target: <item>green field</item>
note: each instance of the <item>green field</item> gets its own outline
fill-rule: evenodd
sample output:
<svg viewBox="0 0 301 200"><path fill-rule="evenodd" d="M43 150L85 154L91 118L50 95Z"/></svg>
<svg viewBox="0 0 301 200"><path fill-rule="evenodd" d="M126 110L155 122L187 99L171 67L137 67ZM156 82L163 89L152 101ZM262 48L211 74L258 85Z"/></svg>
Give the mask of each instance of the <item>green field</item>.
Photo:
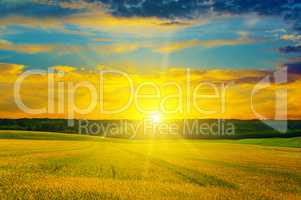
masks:
<svg viewBox="0 0 301 200"><path fill-rule="evenodd" d="M167 199L240 199L301 199L301 138L289 138L230 140L139 140L111 139L99 137L54 133L11 131L0 131L0 199Z"/></svg>

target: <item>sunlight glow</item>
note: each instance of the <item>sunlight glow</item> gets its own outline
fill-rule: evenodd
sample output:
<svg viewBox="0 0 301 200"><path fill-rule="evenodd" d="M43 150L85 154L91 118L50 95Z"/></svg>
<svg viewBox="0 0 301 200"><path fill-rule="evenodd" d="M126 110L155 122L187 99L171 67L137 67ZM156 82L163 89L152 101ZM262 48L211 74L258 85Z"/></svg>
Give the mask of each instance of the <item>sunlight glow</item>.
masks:
<svg viewBox="0 0 301 200"><path fill-rule="evenodd" d="M155 123L160 123L161 119L161 118L160 114L156 113L153 113L151 116L152 121Z"/></svg>

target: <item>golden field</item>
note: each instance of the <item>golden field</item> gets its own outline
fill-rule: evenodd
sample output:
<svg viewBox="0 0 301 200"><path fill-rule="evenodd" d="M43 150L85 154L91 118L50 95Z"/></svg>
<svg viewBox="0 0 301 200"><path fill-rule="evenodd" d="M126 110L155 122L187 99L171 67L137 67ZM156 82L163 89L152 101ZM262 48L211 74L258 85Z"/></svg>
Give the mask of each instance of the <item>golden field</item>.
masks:
<svg viewBox="0 0 301 200"><path fill-rule="evenodd" d="M93 136L69 135L65 134L25 132L17 131L0 131L0 199L167 199L255 199L301 199L301 149L292 147L279 147L274 145L279 143L283 146L299 146L301 138L287 139L275 139L275 144L272 139L266 139L267 146L250 144L257 140L186 140L182 139L168 140L133 140L101 138ZM259 143L264 144L265 139L261 139Z"/></svg>

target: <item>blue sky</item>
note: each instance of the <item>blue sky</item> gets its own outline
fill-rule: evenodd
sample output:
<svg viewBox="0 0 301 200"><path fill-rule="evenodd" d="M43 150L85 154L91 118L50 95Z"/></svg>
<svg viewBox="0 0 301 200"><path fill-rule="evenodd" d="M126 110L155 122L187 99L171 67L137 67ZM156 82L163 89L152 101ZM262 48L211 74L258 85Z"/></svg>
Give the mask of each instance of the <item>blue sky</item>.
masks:
<svg viewBox="0 0 301 200"><path fill-rule="evenodd" d="M243 68L266 69L273 69L293 58L300 56L300 36L299 32L300 14L300 1L223 1L219 0L153 1L146 0L114 1L49 1L45 0L39 1L9 1L5 0L0 2L1 6L0 23L0 62L23 64L30 68L45 68L57 65L68 65L83 68L92 68L98 65L106 65L119 68L133 67L139 70L175 67L187 67L204 69L217 68L225 68L238 69ZM287 47L298 47L292 53L278 50Z"/></svg>

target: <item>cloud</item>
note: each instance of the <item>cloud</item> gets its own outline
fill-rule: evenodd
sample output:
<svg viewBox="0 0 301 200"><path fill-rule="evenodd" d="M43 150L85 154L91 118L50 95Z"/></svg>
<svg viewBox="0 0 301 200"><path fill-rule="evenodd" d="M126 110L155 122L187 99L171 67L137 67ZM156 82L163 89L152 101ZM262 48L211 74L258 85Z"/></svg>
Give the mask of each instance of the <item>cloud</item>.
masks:
<svg viewBox="0 0 301 200"><path fill-rule="evenodd" d="M298 62L292 62L284 64L283 67L286 67L288 72L288 73L301 75L301 61L296 61Z"/></svg>
<svg viewBox="0 0 301 200"><path fill-rule="evenodd" d="M9 41L5 40L0 40L0 50L11 51L12 51L25 54L32 54L43 53L56 52L54 53L62 54L70 52L74 52L80 50L81 48L80 46L70 45L49 44L19 44L13 43Z"/></svg>
<svg viewBox="0 0 301 200"><path fill-rule="evenodd" d="M94 41L97 42L111 42L114 41L110 38L95 38Z"/></svg>
<svg viewBox="0 0 301 200"><path fill-rule="evenodd" d="M69 31L66 25L76 25L80 29L84 29L95 30L113 33L120 33L120 32L152 37L162 33L173 33L184 29L190 27L209 23L210 21L223 16L235 16L248 14L247 25L254 26L262 16L280 16L287 20L294 23L296 34L286 34L281 37L285 40L300 41L300 36L298 33L301 26L300 9L297 2L288 0L278 1L276 3L272 0L265 1L259 0L255 0L251 2L241 1L234 1L212 0L160 0L156 1L150 0L135 1L101 0L92 1L88 0L77 0L73 1L65 0L60 1L44 0L20 1L16 4L6 0L0 3L0 22L0 26L15 25L19 25L37 28L52 29L58 29L65 32ZM170 53L185 48L197 46L211 47L220 46L219 44L230 45L236 45L227 40L205 41L192 40L175 43L168 46L156 49L157 52L163 53ZM41 47L35 46L36 51L46 47ZM280 52L285 52L285 46L284 49ZM133 45L130 50L134 49Z"/></svg>
<svg viewBox="0 0 301 200"><path fill-rule="evenodd" d="M15 82L14 81L18 75L22 73L25 69L25 66L20 64L6 63L0 63L0 87L1 87L1 84L3 88L6 85L11 85ZM1 93L1 95L0 96L4 94L5 93L10 92L0 88ZM11 87L9 90L12 90L12 85ZM1 107L0 109L1 111Z"/></svg>
<svg viewBox="0 0 301 200"><path fill-rule="evenodd" d="M203 80L212 81L216 80L221 81L232 81L242 83L242 82L249 83L253 83L253 80L259 80L261 79L270 73L269 71L253 70L234 70L218 69L214 69L212 70L208 70L204 71L204 73L200 75Z"/></svg>
<svg viewBox="0 0 301 200"><path fill-rule="evenodd" d="M162 0L143 0L139 1L133 0L127 1L113 0L109 1L105 0L92 1L95 2L100 2L107 8L107 12L111 13L113 16L130 18L133 17L151 17L176 20L174 19L193 19L203 17L207 15L214 14L220 15L225 14L237 15L255 13L262 16L283 16L283 18L294 22L296 31L301 27L300 20L301 22L300 9L297 1L285 0L280 1L268 0L238 1L216 0L168 0L170 1ZM91 2L89 1L80 1L84 6L84 2ZM63 1L62 2L70 3L70 1ZM257 22L251 22L252 24Z"/></svg>
<svg viewBox="0 0 301 200"><path fill-rule="evenodd" d="M169 18L173 18L182 17L191 18L198 14L208 13L213 11L215 12L234 13L232 14L245 13L257 13L263 15L279 15L283 13L288 17L292 18L297 17L298 9L293 6L298 3L288 0L277 1L269 0L264 1L260 0L254 0L250 2L246 1L239 1L215 0L212 1L208 0L172 0L168 1L164 0L160 0L152 1L154 0L132 1L125 1L113 0L111 1L103 0L98 1L106 4L109 6L112 14L118 16L126 16L130 17L135 16L154 17Z"/></svg>
<svg viewBox="0 0 301 200"><path fill-rule="evenodd" d="M90 50L92 50L96 52L100 52L105 54L108 53L119 53L117 54L132 52L142 48L146 48L150 49L155 52L163 54L169 53L173 53L187 48L191 48L197 46L201 46L207 48L211 48L221 46L232 46L245 44L249 44L255 42L255 40L248 38L248 34L244 32L238 32L239 37L235 39L200 40L187 40L174 42L167 44L157 44L146 42L137 42L127 43L125 42L106 44L89 45ZM100 38L100 42L110 42L110 40Z"/></svg>
<svg viewBox="0 0 301 200"><path fill-rule="evenodd" d="M301 53L301 45L296 45L298 46L288 46L280 48L279 49L280 52L283 53Z"/></svg>
<svg viewBox="0 0 301 200"><path fill-rule="evenodd" d="M183 49L189 48L202 45L200 40L184 40L186 41L175 42L165 45L162 46L154 49L155 52L164 53L171 53L182 50Z"/></svg>
<svg viewBox="0 0 301 200"><path fill-rule="evenodd" d="M118 54L132 52L137 50L143 47L143 45L142 44L132 43L118 43L114 44L109 44L99 45L92 47L96 52L107 53L116 53Z"/></svg>
<svg viewBox="0 0 301 200"><path fill-rule="evenodd" d="M189 26L193 24L192 22L186 21L175 20L171 20L171 21L164 22L159 25L166 26L171 26L175 25L184 26Z"/></svg>
<svg viewBox="0 0 301 200"><path fill-rule="evenodd" d="M153 34L167 33L171 33L197 24L204 24L209 21L205 19L194 20L187 22L187 20L182 20L175 23L171 20L154 17L130 17L132 18L124 17L120 17L114 16L101 10L99 11L94 11L78 13L60 18L53 16L45 17L41 18L37 17L31 17L16 15L11 15L0 18L0 26L16 25L20 25L28 27L48 29L57 29L62 31L66 31L66 25L75 25L79 27L84 29L88 28L89 29L107 32L119 33L121 31L125 33L135 34L143 36L153 36Z"/></svg>
<svg viewBox="0 0 301 200"><path fill-rule="evenodd" d="M135 21L143 19L147 23L152 24L155 19L162 22L156 23L156 28L159 25L176 27L187 26L191 20L200 20L211 16L253 14L261 16L281 16L285 19L295 22L295 30L298 31L301 26L300 8L297 1L286 0L280 1L269 0L263 1L262 0L244 1L210 0L155 0L143 0L139 1L133 0L126 1L114 0L96 0L92 1L88 0L77 0L73 1L67 0L56 1L50 0L17 1L9 1L5 0L0 2L0 16L2 19L9 18L6 22L13 20L16 22L12 17L28 18L19 21L31 20L41 26L50 26L51 24L40 23L39 20L52 21L52 24L69 23L79 24L91 27L97 27L107 25L107 18L110 18L111 22L116 25L116 19L120 19L121 24L117 24L125 28L128 22L133 29L131 21ZM258 22L258 17L256 20L249 20L249 25L253 25ZM104 23L100 22L99 18L103 18ZM91 20L96 22L93 26Z"/></svg>
<svg viewBox="0 0 301 200"><path fill-rule="evenodd" d="M212 0L155 0L143 0L139 1L135 0L124 1L116 0L72 0L74 1L66 0L55 1L51 0L40 0L14 1L2 0L2 16L6 13L19 14L25 16L28 12L32 15L45 17L45 16L54 14L62 16L72 15L75 12L88 12L92 10L106 10L106 12L118 17L152 17L170 19L186 18L191 19L206 14L214 12L221 14L221 13L232 14L255 13L262 15L276 15L283 16L291 20L298 20L300 16L297 14L300 10L296 1L286 0L279 1L269 0L264 1L260 0L253 0L252 2L242 1Z"/></svg>
<svg viewBox="0 0 301 200"><path fill-rule="evenodd" d="M267 71L253 70L227 70L221 69L209 70L203 70L191 69L191 73L190 90L186 90L186 71L182 68L173 68L163 71L155 71L145 74L130 73L129 77L136 86L147 81L154 83L160 87L161 94L163 98L178 91L171 86L165 88L164 83L171 82L177 84L184 89L184 97L189 94L193 95L195 87L201 82L212 83L219 87L221 83L235 82L228 89L225 97L227 106L225 112L204 116L196 111L192 106L191 110L190 117L229 118L252 119L254 116L250 108L250 96L255 85L255 80L259 80L272 72ZM1 63L0 65L1 69L0 84L1 91L6 91L0 97L0 116L15 118L20 116L25 117L57 117L64 118L68 117L67 113L68 103L68 84L76 85L87 81L97 88L99 88L99 73L96 69L87 71L83 70L76 70L71 66L54 66L54 78L55 106L58 106L59 100L56 94L63 94L66 101L62 102L65 110L62 114L57 112L38 115L27 114L18 109L14 102L13 90L14 82L24 70L24 65ZM115 74L107 74L104 81L105 84L103 88L104 95L102 99L106 109L118 108L126 103L130 94L129 91L129 84L126 78ZM47 89L48 80L46 75L26 77L22 85L21 94L22 99L28 107L39 108L47 106L47 102L48 98ZM289 91L289 117L297 118L301 118L301 102L296 100L301 97L299 90L301 83L301 76L297 76L294 82L290 82L286 85ZM135 118L141 115L135 107L134 102L124 112L111 115L104 115L99 112L99 108L100 100L98 98L96 108L87 115L76 114L75 118L102 119L117 119L131 117ZM255 97L257 102L261 107L264 113L272 117L274 101L273 95L280 85L273 84L272 87ZM89 104L90 98L89 91L84 89L79 89L74 97L77 105L83 108ZM215 99L210 99L207 98L200 100L203 109L217 108L220 102ZM207 93L212 95L212 90L205 85L199 89L200 94ZM156 108L156 103L141 99L141 105L149 106ZM65 90L59 92L57 85L64 83ZM72 73L65 73L63 77L60 76L55 72L61 70ZM151 88L145 88L140 92L147 94L152 92ZM177 105L177 101L170 101L171 106ZM175 115L181 117L181 112ZM11 76L6 75L10 72ZM264 100L264 105L261 104Z"/></svg>
<svg viewBox="0 0 301 200"><path fill-rule="evenodd" d="M185 24L185 21L176 23L170 23L171 21L166 19L162 19L157 17L147 17L149 18L141 17L130 17L132 18L124 17L119 17L111 15L107 13L97 11L99 12L93 12L76 14L68 17L64 18L64 23L77 25L81 27L88 27L94 29L98 29L103 31L114 32L119 32L122 30L123 32L144 35L150 35L155 33L168 32L173 32L190 26L195 23L202 24L207 22L207 20L200 20Z"/></svg>
<svg viewBox="0 0 301 200"><path fill-rule="evenodd" d="M0 74L5 75L9 74L14 75L20 74L24 69L25 66L24 65L16 64L4 63L0 63Z"/></svg>
<svg viewBox="0 0 301 200"><path fill-rule="evenodd" d="M249 44L255 42L253 39L248 38L247 33L239 33L239 38L235 39L228 39L206 40L186 40L177 42L173 42L165 45L159 44L155 44L144 42L136 42L128 43L130 42L110 43L114 41L108 38L95 38L96 44L74 45L52 44L18 44L5 40L0 40L0 50L12 51L21 53L26 54L49 53L51 52L55 53L60 54L83 51L87 52L88 51L100 52L104 54L109 54L113 53L118 54L126 53L135 51L142 48L148 48L156 52L164 54L169 53L180 51L183 49L189 48L197 46L201 46L207 48L211 48L221 46L232 46L245 44ZM109 44L106 42L110 42Z"/></svg>
<svg viewBox="0 0 301 200"><path fill-rule="evenodd" d="M0 50L4 50L11 51L19 52L27 54L31 54L48 52L54 50L55 46L51 45L47 45L31 44L15 44L5 40L0 40Z"/></svg>
<svg viewBox="0 0 301 200"><path fill-rule="evenodd" d="M75 71L77 69L75 67L67 66L55 66L51 68L56 71L66 72L66 73Z"/></svg>
<svg viewBox="0 0 301 200"><path fill-rule="evenodd" d="M249 38L245 35L241 33L239 38L235 39L227 39L207 40L186 40L178 42L174 42L154 49L154 51L161 53L171 53L179 51L183 49L189 48L197 46L201 46L203 47L210 48L222 46L233 46L238 45L249 44L255 42L255 40Z"/></svg>
<svg viewBox="0 0 301 200"><path fill-rule="evenodd" d="M88 2L83 0L71 1L65 1L55 2L47 0L46 1L47 2L51 5L58 5L63 8L75 9L79 9L79 10L83 9L91 11L92 10L97 10L102 9L104 8L104 4L100 2L95 1L93 2Z"/></svg>
<svg viewBox="0 0 301 200"><path fill-rule="evenodd" d="M49 3L47 3L51 1L39 0L22 0L24 1L15 0L9 1L11 0L4 0L0 1L0 17L3 17L15 15L37 18L51 17L55 16L58 17L62 17L73 14L79 12L79 10L78 9L74 9L70 7L69 8L61 6L57 4Z"/></svg>
<svg viewBox="0 0 301 200"><path fill-rule="evenodd" d="M101 44L97 44L74 45L51 44L16 44L6 40L0 40L0 50L12 51L25 54L49 53L51 53L62 54L83 51L88 52L88 51L92 51L105 54L109 54L114 53L118 54L131 52L137 50L141 48L147 48L152 46L148 45L136 43L123 43ZM106 39L96 39L98 41L105 42L109 42L112 40Z"/></svg>
<svg viewBox="0 0 301 200"><path fill-rule="evenodd" d="M281 39L286 40L290 40L297 41L301 40L301 35L297 34L286 34L282 36L281 35Z"/></svg>
<svg viewBox="0 0 301 200"><path fill-rule="evenodd" d="M232 82L236 84L253 84L264 78L265 76L272 75L270 71L259 70L243 69L238 70L222 69L210 69L204 70L194 69L190 69L191 74L190 75L191 81L194 83L198 83L202 81L204 82L213 83L225 83ZM186 77L185 76L187 72L180 68L169 68L167 73L166 71L166 75L167 74L171 77L170 80L176 79L179 80L186 81Z"/></svg>

